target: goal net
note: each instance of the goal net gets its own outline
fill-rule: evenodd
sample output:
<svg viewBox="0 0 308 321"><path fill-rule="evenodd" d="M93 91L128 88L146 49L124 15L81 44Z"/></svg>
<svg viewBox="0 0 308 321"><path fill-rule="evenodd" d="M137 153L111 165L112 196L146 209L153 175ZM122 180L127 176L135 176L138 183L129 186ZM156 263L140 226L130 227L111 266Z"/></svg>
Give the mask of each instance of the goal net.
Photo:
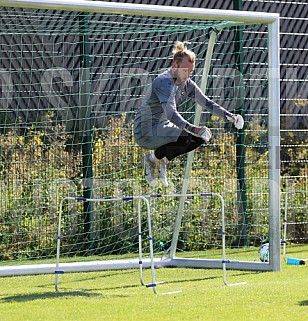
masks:
<svg viewBox="0 0 308 321"><path fill-rule="evenodd" d="M154 194L219 193L225 201L226 235L227 254L234 260L256 262L248 268L279 270L279 264L279 150L279 72L277 16L254 13L230 13L207 10L148 6L82 1L71 2L47 1L42 4L24 1L4 1L5 7L1 8L0 29L1 58L0 63L1 96L0 101L0 239L1 275L7 275L11 265L30 263L35 259L43 259L52 266L56 253L59 206L64 197L83 197L86 201L80 202L70 199L63 203L61 222L61 257L68 261L100 260L136 257L138 250L137 202L87 202L87 198L112 198ZM242 114L246 124L244 130L239 131L225 121L199 109L192 101L185 101L177 108L187 120L205 125L213 131L213 139L192 154L179 157L168 165L169 189L160 185L151 189L144 180L140 159L146 151L137 146L133 138L133 119L146 88L159 73L170 67L172 46L177 40L190 42L188 46L197 56L196 67L192 78L209 97L231 112ZM193 257L204 259L218 259L222 245L220 201L214 198L176 197L151 197L150 201L154 252L157 257ZM258 248L267 237L271 243L270 263L259 263ZM149 232L145 214L142 227L145 235ZM144 253L148 253L149 241L143 239ZM39 264L34 273L39 273Z"/></svg>

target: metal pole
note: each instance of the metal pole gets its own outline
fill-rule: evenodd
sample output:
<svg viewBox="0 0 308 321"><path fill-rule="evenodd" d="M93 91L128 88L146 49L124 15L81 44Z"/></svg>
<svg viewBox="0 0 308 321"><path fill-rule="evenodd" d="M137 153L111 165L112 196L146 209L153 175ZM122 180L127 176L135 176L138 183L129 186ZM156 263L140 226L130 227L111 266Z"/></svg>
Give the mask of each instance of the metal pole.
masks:
<svg viewBox="0 0 308 321"><path fill-rule="evenodd" d="M200 89L204 92L206 90L209 71L210 70L211 60L217 35L217 31L215 29L211 34L209 41L205 60L205 64L201 81ZM170 249L170 257L174 257L176 251L179 233L181 225L182 218L185 202L186 197L184 196L180 198L179 203L178 211L175 223L173 236ZM188 186L192 164L194 155L194 151L190 151L192 152L188 153L183 183L182 188L182 193L183 195L187 193ZM194 124L198 125L200 121L202 109L200 105L196 105L195 115L194 120Z"/></svg>
<svg viewBox="0 0 308 321"><path fill-rule="evenodd" d="M83 180L83 196L88 199L93 197L93 179L92 156L92 141L93 131L92 116L90 102L90 60L88 21L88 13L83 13L79 15L80 43L80 62L81 66L80 71L79 107L79 129L82 133L82 158ZM93 202L84 201L84 225L85 241L91 251L93 248L94 242L92 233L93 215Z"/></svg>
<svg viewBox="0 0 308 321"><path fill-rule="evenodd" d="M237 134L235 138L236 148L236 160L237 182L238 191L237 196L238 220L238 245L243 246L247 245L248 240L247 231L247 223L246 200L247 202L246 193L245 161L245 133L244 128L240 130L237 130ZM236 103L236 114L241 114L244 119L245 109L245 98L243 79L244 68L243 67L244 60L243 53L243 28L240 26L235 26L235 42L234 46L235 68L238 72L235 78L235 85L238 88L235 99ZM243 10L243 5L242 0L234 0L233 2L235 10Z"/></svg>
<svg viewBox="0 0 308 321"><path fill-rule="evenodd" d="M205 59L205 63L201 80L200 88L202 92L206 92L208 77L211 65L211 61L212 57L217 36L224 28L233 26L238 25L238 23L230 22L225 24L214 29L211 34L209 41L206 55ZM174 257L176 251L178 239L181 223L185 202L185 195L179 199L179 206L177 216L175 223L173 236L171 245L170 250L170 257ZM194 155L194 150L188 153L183 183L182 188L182 193L183 195L187 193L188 186L192 164ZM197 104L195 112L194 123L195 125L199 125L202 111L202 107Z"/></svg>
<svg viewBox="0 0 308 321"><path fill-rule="evenodd" d="M269 63L269 86L268 90L269 100L268 104L269 106L269 126L268 130L269 146L269 212L270 230L269 234L270 250L270 266L272 271L280 271L280 233L280 180L280 70L279 47L279 19L276 19L275 22L268 24Z"/></svg>

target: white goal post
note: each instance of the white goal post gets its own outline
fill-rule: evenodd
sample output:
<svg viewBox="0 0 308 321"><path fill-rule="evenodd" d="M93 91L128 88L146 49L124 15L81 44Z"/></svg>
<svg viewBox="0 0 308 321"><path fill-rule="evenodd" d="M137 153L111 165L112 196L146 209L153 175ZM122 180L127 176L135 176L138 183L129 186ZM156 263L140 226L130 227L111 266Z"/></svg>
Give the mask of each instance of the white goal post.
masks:
<svg viewBox="0 0 308 321"><path fill-rule="evenodd" d="M251 262L230 262L229 267L233 269L270 271L280 271L280 248L281 244L280 229L280 105L280 72L279 49L279 14L273 13L239 11L227 10L201 9L194 8L124 3L116 3L99 1L73 0L34 0L30 1L24 0L1 0L0 4L4 7L29 8L38 9L101 13L128 15L149 16L206 20L223 21L227 22L226 26L238 26L254 24L265 24L268 28L268 129L269 176L268 178L269 192L268 204L270 257L269 263ZM181 197L170 251L170 257L165 262L154 260L158 266L221 268L224 263L210 260L182 259L176 258L176 243L180 227L185 198ZM34 266L0 266L0 276L46 273L55 273L54 263ZM201 83L201 88L205 92L211 57L211 46L214 46L215 38L215 32L210 40ZM187 162L184 182L182 188L182 196L187 194L187 184L190 173L193 153L190 153ZM194 123L198 123L200 116L200 111L197 107ZM74 267L66 269L74 273ZM89 271L89 265L84 269ZM83 270L79 268L75 272ZM91 269L95 270L94 264ZM107 269L111 267L107 265Z"/></svg>

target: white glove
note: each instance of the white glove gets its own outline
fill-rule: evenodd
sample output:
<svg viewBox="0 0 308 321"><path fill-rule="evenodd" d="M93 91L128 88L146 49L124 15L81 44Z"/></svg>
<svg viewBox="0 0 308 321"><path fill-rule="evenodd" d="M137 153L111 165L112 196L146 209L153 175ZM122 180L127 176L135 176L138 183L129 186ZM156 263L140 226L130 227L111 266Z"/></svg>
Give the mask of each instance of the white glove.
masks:
<svg viewBox="0 0 308 321"><path fill-rule="evenodd" d="M184 128L185 131L192 134L193 135L201 138L205 141L207 142L211 139L212 135L211 130L208 128L204 126L202 127L200 127L187 123Z"/></svg>
<svg viewBox="0 0 308 321"><path fill-rule="evenodd" d="M238 114L234 115L226 115L226 119L234 123L234 126L238 129L242 129L244 125L244 121L242 116Z"/></svg>

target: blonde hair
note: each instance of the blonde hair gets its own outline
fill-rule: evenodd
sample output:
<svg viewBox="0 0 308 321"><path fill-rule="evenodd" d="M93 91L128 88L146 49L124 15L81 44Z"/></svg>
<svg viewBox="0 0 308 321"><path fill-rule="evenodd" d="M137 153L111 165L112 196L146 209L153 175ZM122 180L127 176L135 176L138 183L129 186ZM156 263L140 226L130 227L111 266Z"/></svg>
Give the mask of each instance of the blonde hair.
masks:
<svg viewBox="0 0 308 321"><path fill-rule="evenodd" d="M172 53L173 53L173 61L176 62L182 62L185 57L188 57L189 62L191 63L195 63L196 58L195 54L191 50L187 49L187 45L186 47L187 42L181 42L179 41L175 43Z"/></svg>

